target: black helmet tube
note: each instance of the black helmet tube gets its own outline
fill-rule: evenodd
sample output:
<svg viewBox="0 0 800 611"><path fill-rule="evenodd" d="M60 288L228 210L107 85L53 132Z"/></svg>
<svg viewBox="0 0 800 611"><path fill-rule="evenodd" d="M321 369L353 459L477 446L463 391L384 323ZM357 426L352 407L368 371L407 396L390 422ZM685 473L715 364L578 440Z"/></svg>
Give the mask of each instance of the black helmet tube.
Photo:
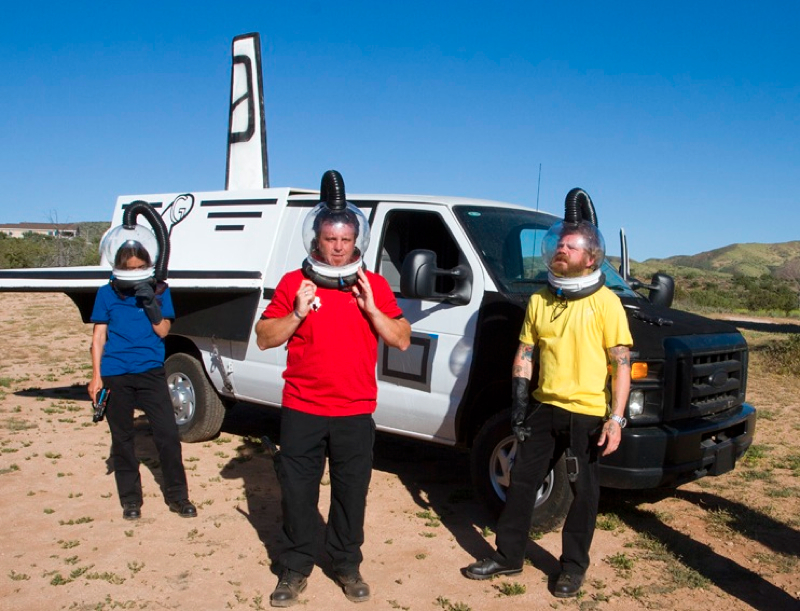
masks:
<svg viewBox="0 0 800 611"><path fill-rule="evenodd" d="M169 234L166 226L162 218L150 204L142 200L137 200L128 205L125 210L123 216L123 225L127 227L132 227L136 225L136 220L140 214L147 219L152 227L159 246L159 252L155 266L155 279L159 281L163 281L167 280L170 249Z"/></svg>
<svg viewBox="0 0 800 611"><path fill-rule="evenodd" d="M565 201L565 210L564 221L570 223L578 223L582 220L588 221L595 226L598 226L595 210L591 199L587 192L580 188L573 188L567 195Z"/></svg>
<svg viewBox="0 0 800 611"><path fill-rule="evenodd" d="M329 209L336 211L344 210L347 204L346 199L344 182L340 173L335 170L328 170L323 175L321 180L320 197L320 201L325 202Z"/></svg>

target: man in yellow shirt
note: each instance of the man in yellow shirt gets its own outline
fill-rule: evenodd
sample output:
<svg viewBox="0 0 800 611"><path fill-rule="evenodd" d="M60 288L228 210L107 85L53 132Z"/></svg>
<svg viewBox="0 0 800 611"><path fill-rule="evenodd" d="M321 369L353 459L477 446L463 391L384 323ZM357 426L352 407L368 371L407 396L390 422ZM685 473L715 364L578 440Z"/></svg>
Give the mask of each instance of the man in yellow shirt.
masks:
<svg viewBox="0 0 800 611"><path fill-rule="evenodd" d="M573 499L562 532L561 570L553 590L555 597L566 598L577 595L589 564L589 550L594 533L599 497L598 458L614 452L619 446L630 385L630 348L633 344L624 310L618 297L605 286L600 267L604 258L603 240L595 226L586 221L557 223L543 240L544 257L549 269L548 286L530 297L512 369L512 426L518 445L505 507L497 525L497 554L467 566L466 576L473 579L487 579L496 575L521 573L537 491L553 463L567 452ZM529 389L535 360L539 363L538 383L531 396ZM611 368L611 397L607 397L608 364Z"/></svg>

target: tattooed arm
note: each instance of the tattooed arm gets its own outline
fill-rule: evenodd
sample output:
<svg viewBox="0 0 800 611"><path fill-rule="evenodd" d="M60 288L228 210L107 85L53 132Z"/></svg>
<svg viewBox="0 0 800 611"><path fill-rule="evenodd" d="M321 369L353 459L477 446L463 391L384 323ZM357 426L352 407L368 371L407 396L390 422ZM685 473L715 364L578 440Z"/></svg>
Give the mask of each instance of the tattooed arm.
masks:
<svg viewBox="0 0 800 611"><path fill-rule="evenodd" d="M512 377L520 377L530 380L533 372L533 360L534 346L530 344L526 344L521 342L516 353L513 363L512 370Z"/></svg>
<svg viewBox="0 0 800 611"><path fill-rule="evenodd" d="M630 390L630 349L626 346L616 346L608 349L609 360L611 364L612 386L611 408L612 414L623 417ZM612 453L618 448L621 439L621 426L612 420L608 420L604 424L598 444L599 447L607 443L602 453L603 457Z"/></svg>

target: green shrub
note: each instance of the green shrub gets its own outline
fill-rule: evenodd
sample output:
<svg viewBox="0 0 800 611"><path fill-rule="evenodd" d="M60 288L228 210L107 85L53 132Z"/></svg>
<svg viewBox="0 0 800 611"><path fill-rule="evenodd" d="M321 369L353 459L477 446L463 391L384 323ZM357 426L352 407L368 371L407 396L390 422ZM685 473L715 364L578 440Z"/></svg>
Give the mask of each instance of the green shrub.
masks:
<svg viewBox="0 0 800 611"><path fill-rule="evenodd" d="M764 357L769 367L782 374L796 375L800 375L800 334L790 334L786 340L772 343L764 348Z"/></svg>

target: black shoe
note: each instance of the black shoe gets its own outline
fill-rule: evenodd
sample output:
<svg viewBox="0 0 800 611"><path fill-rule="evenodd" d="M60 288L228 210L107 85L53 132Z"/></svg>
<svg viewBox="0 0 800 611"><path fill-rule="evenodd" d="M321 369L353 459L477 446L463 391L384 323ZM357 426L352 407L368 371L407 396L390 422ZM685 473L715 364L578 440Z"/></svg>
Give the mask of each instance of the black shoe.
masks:
<svg viewBox="0 0 800 611"><path fill-rule="evenodd" d="M300 573L287 569L283 571L275 589L270 596L270 604L274 607L288 607L294 605L298 600L298 596L306 589L307 583L307 578Z"/></svg>
<svg viewBox="0 0 800 611"><path fill-rule="evenodd" d="M562 572L558 577L554 587L553 593L555 597L562 598L569 598L577 596L584 579L584 575Z"/></svg>
<svg viewBox="0 0 800 611"><path fill-rule="evenodd" d="M177 513L182 517L187 518L192 518L197 517L197 510L194 504L189 499L183 499L179 501L172 501L168 503L170 511Z"/></svg>
<svg viewBox="0 0 800 611"><path fill-rule="evenodd" d="M353 602L362 602L370 600L370 590L369 585L365 583L359 572L355 573L335 576L336 581L342 588L347 599Z"/></svg>
<svg viewBox="0 0 800 611"><path fill-rule="evenodd" d="M465 569L465 574L468 578L478 580L488 579L497 575L510 575L522 572L522 568L507 567L490 558L486 558L471 564Z"/></svg>
<svg viewBox="0 0 800 611"><path fill-rule="evenodd" d="M137 520L141 517L141 513L140 504L131 502L129 503L123 503L123 513L122 515L125 520Z"/></svg>

